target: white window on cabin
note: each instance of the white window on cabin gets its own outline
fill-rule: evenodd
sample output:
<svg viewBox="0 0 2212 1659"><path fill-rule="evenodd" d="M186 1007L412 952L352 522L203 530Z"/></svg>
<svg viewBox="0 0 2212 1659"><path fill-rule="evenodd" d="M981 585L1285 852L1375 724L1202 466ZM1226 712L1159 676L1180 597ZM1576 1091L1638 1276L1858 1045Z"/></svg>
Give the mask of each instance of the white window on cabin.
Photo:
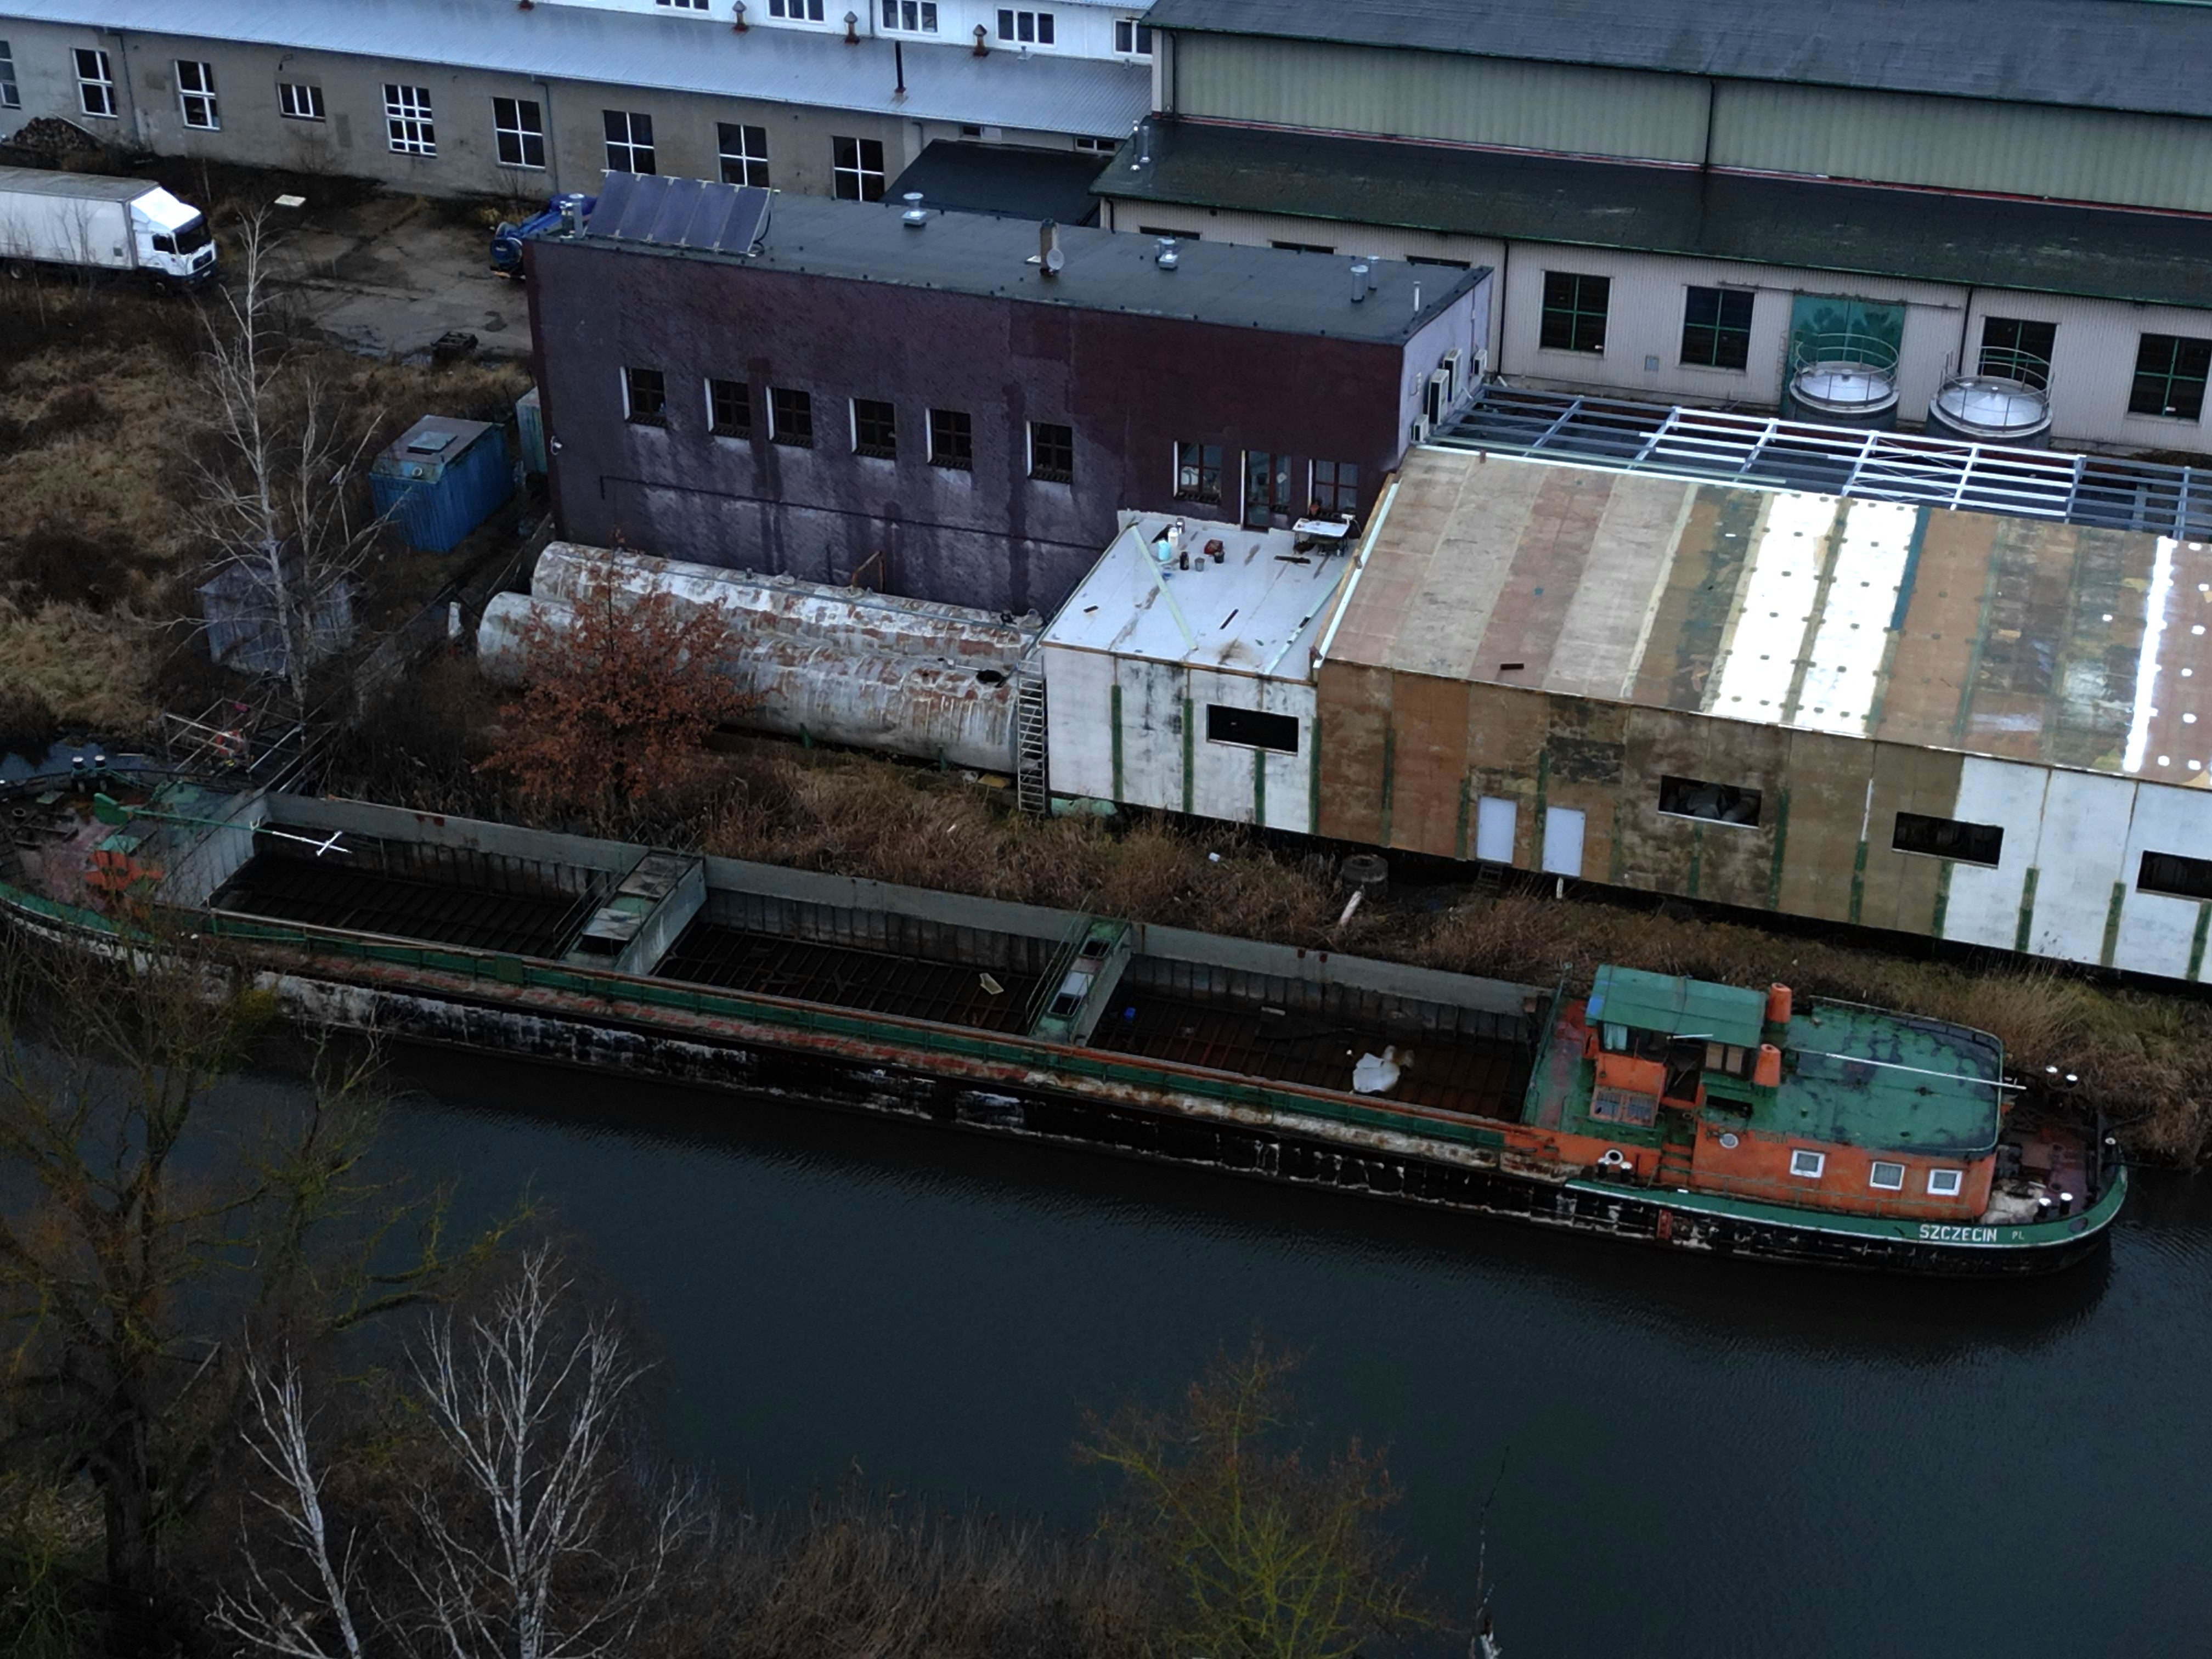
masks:
<svg viewBox="0 0 2212 1659"><path fill-rule="evenodd" d="M1964 1170L1954 1168L1936 1168L1928 1170L1926 1185L1928 1194L1932 1197L1954 1197L1961 1193L1963 1188Z"/></svg>
<svg viewBox="0 0 2212 1659"><path fill-rule="evenodd" d="M220 130L218 105L215 94L215 77L212 64L201 60L177 60L174 64L181 117L186 128L205 131Z"/></svg>
<svg viewBox="0 0 2212 1659"><path fill-rule="evenodd" d="M1825 1153L1813 1151L1796 1150L1790 1154L1790 1174L1795 1177L1811 1180L1819 1180L1825 1170Z"/></svg>
<svg viewBox="0 0 2212 1659"><path fill-rule="evenodd" d="M938 7L934 0L881 0L881 13L884 28L890 31L907 33L938 33Z"/></svg>
<svg viewBox="0 0 2212 1659"><path fill-rule="evenodd" d="M115 88L109 54L102 49L74 49L74 61L79 88L81 112L87 116L112 118L116 116Z"/></svg>
<svg viewBox="0 0 2212 1659"><path fill-rule="evenodd" d="M1507 798L1482 797L1476 805L1475 858L1483 862L1510 865L1515 861L1517 830L1517 803Z"/></svg>
<svg viewBox="0 0 2212 1659"><path fill-rule="evenodd" d="M1115 51L1120 53L1149 58L1153 52L1152 29L1139 18L1125 17L1116 20L1114 26Z"/></svg>
<svg viewBox="0 0 2212 1659"><path fill-rule="evenodd" d="M998 38L1000 41L1022 46L1035 45L1051 46L1055 43L1054 15L1049 11L1005 9L997 11Z"/></svg>
<svg viewBox="0 0 2212 1659"><path fill-rule="evenodd" d="M824 19L823 0L769 0L769 13L771 17L788 21L822 22Z"/></svg>
<svg viewBox="0 0 2212 1659"><path fill-rule="evenodd" d="M1905 1168L1901 1163L1877 1160L1872 1163L1869 1176L1869 1186L1875 1189L1884 1191L1901 1191L1905 1183Z"/></svg>

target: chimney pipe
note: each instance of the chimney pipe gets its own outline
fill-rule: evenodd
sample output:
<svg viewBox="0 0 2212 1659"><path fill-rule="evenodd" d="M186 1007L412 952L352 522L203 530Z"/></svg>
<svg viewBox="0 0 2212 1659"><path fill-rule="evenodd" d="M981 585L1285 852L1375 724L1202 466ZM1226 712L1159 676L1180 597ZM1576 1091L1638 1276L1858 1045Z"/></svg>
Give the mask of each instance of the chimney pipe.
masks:
<svg viewBox="0 0 2212 1659"><path fill-rule="evenodd" d="M1364 261L1353 263L1350 268L1352 279L1351 301L1355 304L1362 303L1368 291L1368 279L1370 268Z"/></svg>
<svg viewBox="0 0 2212 1659"><path fill-rule="evenodd" d="M987 30L985 26L979 24L975 27L973 33L975 43L973 55L981 58L988 55L988 49L987 46Z"/></svg>
<svg viewBox="0 0 2212 1659"><path fill-rule="evenodd" d="M902 40L894 39L895 74L896 77L895 97L904 98L907 89L903 74Z"/></svg>
<svg viewBox="0 0 2212 1659"><path fill-rule="evenodd" d="M1412 305L1413 314L1418 315L1421 308L1421 284L1417 281L1413 285L1412 299Z"/></svg>
<svg viewBox="0 0 2212 1659"><path fill-rule="evenodd" d="M746 32L749 27L746 19L746 9L745 0L735 0L733 9L733 31L740 33Z"/></svg>
<svg viewBox="0 0 2212 1659"><path fill-rule="evenodd" d="M1177 239L1165 236L1158 238L1156 264L1162 269L1171 270L1179 265L1179 254Z"/></svg>
<svg viewBox="0 0 2212 1659"><path fill-rule="evenodd" d="M859 37L857 33L858 13L848 10L843 20L846 27L845 45L854 46L859 45Z"/></svg>
<svg viewBox="0 0 2212 1659"><path fill-rule="evenodd" d="M923 192L908 191L902 195L907 206L902 216L903 223L908 228L919 229L926 227L928 216L923 206Z"/></svg>
<svg viewBox="0 0 2212 1659"><path fill-rule="evenodd" d="M1041 222L1039 228L1039 250L1037 260L1042 275L1047 278L1055 277L1065 266L1066 256L1060 245L1059 228L1054 221L1048 219Z"/></svg>

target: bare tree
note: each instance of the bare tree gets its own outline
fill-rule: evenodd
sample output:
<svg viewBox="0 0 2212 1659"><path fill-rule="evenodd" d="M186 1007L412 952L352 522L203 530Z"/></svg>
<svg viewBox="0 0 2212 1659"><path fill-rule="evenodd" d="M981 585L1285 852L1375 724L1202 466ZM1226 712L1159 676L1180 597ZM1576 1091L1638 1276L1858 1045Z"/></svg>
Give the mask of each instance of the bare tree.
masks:
<svg viewBox="0 0 2212 1659"><path fill-rule="evenodd" d="M232 278L204 317L209 344L203 368L210 441L196 462L194 528L211 550L208 575L223 589L254 647L243 664L278 675L304 714L311 668L349 635L355 580L374 551L381 520L357 507L360 475L372 445L375 420L354 418L336 387L289 347L266 218L256 211L242 220Z"/></svg>

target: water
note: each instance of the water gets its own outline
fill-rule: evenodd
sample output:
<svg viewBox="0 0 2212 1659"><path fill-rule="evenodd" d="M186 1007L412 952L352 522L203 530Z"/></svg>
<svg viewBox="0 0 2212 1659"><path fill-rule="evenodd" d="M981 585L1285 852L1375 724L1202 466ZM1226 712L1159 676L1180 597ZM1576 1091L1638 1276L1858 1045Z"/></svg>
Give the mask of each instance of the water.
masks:
<svg viewBox="0 0 2212 1659"><path fill-rule="evenodd" d="M836 1485L857 1465L873 1483L1085 1525L1101 1493L1068 1453L1085 1407L1166 1397L1219 1345L1254 1330L1309 1352L1303 1385L1320 1433L1389 1443L1405 1534L1446 1594L1472 1580L1480 1509L1495 1484L1488 1543L1498 1613L1512 1656L2154 1655L2203 1652L2200 1587L2212 1573L2212 1460L2200 1393L2212 1372L2212 1191L2179 1178L2143 1182L2107 1256L2055 1280L1945 1285L1698 1261L1358 1200L427 1051L401 1056L401 1079L420 1092L394 1116L392 1154L419 1171L464 1177L467 1206L485 1214L532 1186L648 1331L661 1361L654 1409L665 1448L772 1504Z"/></svg>

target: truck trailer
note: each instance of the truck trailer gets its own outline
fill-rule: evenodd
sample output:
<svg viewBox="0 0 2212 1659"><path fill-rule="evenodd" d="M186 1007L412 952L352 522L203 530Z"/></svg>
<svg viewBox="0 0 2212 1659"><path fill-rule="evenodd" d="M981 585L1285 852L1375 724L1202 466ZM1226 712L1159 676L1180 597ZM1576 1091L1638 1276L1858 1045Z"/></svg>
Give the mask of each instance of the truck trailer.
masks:
<svg viewBox="0 0 2212 1659"><path fill-rule="evenodd" d="M142 276L167 286L194 286L213 275L218 255L202 212L161 186L143 180L0 166L0 268L48 264Z"/></svg>

